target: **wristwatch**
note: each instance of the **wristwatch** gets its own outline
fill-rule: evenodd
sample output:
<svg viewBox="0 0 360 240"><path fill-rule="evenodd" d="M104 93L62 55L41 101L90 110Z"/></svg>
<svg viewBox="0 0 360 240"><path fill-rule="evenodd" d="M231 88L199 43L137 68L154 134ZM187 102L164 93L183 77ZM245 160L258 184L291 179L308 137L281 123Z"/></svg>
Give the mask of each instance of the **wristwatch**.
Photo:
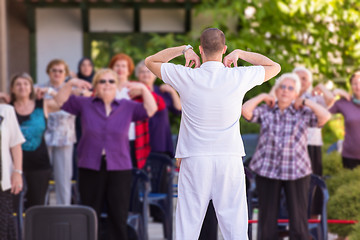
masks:
<svg viewBox="0 0 360 240"><path fill-rule="evenodd" d="M190 44L186 46L182 52L183 55L187 50L192 49L193 49L193 48Z"/></svg>

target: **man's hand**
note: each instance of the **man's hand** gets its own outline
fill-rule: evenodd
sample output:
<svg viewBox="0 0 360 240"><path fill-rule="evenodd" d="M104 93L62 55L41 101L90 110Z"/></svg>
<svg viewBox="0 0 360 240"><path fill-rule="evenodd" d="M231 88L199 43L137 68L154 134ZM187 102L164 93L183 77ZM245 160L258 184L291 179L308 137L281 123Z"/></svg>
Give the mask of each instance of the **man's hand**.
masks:
<svg viewBox="0 0 360 240"><path fill-rule="evenodd" d="M186 59L185 67L192 67L195 63L195 67L193 68L197 68L201 65L199 56L192 50L194 49L189 49L184 53L185 61Z"/></svg>
<svg viewBox="0 0 360 240"><path fill-rule="evenodd" d="M176 167L179 168L180 168L181 162L182 159L180 158L176 158Z"/></svg>
<svg viewBox="0 0 360 240"><path fill-rule="evenodd" d="M232 63L235 67L239 66L237 64L237 62L239 58L239 50L235 50L233 51L226 56L225 56L223 60L223 64L227 67L231 67Z"/></svg>

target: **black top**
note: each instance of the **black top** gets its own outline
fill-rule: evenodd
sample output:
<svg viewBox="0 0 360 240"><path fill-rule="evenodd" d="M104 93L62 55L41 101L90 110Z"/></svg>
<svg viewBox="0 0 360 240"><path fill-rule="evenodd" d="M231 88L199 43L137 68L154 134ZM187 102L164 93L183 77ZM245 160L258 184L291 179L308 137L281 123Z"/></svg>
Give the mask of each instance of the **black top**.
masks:
<svg viewBox="0 0 360 240"><path fill-rule="evenodd" d="M16 114L21 130L26 140L26 142L22 144L23 154L23 171L30 171L48 169L51 167L50 164L48 152L45 142L44 135L46 128L46 119L44 114L43 105L43 100L35 100L35 108L31 114L27 115L21 115L17 113Z"/></svg>

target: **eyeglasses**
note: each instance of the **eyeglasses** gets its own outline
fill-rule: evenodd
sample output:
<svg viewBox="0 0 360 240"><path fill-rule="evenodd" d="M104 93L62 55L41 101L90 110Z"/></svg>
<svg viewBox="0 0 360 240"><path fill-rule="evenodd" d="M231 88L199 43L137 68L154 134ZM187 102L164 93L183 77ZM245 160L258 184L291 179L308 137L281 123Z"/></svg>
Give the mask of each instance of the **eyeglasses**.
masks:
<svg viewBox="0 0 360 240"><path fill-rule="evenodd" d="M64 73L64 70L60 69L54 69L54 68L50 70L52 73L57 73L57 72L61 74Z"/></svg>
<svg viewBox="0 0 360 240"><path fill-rule="evenodd" d="M283 90L287 89L289 91L294 91L295 88L292 86L287 86L282 84L278 87L281 87L279 88Z"/></svg>
<svg viewBox="0 0 360 240"><path fill-rule="evenodd" d="M104 80L106 79L101 79L97 82L100 84L105 84L107 82L110 84L115 84L116 81L114 79Z"/></svg>

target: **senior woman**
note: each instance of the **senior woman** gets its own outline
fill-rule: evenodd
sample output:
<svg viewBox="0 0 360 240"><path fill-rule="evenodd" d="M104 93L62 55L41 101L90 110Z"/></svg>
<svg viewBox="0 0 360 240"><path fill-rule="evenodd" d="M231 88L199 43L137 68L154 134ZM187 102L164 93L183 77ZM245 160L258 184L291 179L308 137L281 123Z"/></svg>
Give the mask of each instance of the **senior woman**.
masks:
<svg viewBox="0 0 360 240"><path fill-rule="evenodd" d="M132 122L130 126L129 131L130 151L133 167L138 168L142 168L146 165L146 160L151 150L150 144L149 127L148 119ZM117 87L116 99L124 99L133 100L138 102L142 102L144 100L135 92L129 91L129 86L137 82L129 81L129 78L132 74L134 70L134 63L131 57L123 53L119 53L112 57L108 66L117 73L119 80ZM156 102L159 111L165 108L165 104L162 98L160 98L155 92L151 92Z"/></svg>
<svg viewBox="0 0 360 240"><path fill-rule="evenodd" d="M95 74L93 81L94 97L70 96L72 87L83 87L90 88L89 83L74 78L64 85L55 98L57 102L62 109L77 116L81 115L82 135L78 145L79 188L81 201L85 205L93 207L97 213L99 218L105 200L108 206L109 222L109 230L110 239L127 239L127 215L129 206L132 174L131 170L132 166L129 148L128 133L131 122L145 119L152 116L157 109L156 103L148 89L142 84L132 84L128 87L130 91L141 95L144 101L140 103L123 99L121 100L116 100L116 94L118 83L118 75L110 69L102 69Z"/></svg>
<svg viewBox="0 0 360 240"><path fill-rule="evenodd" d="M342 157L343 166L348 169L352 169L360 165L360 149L358 144L360 141L360 70L354 72L350 79L351 90L352 94L347 93L343 90L337 89L333 92L337 95L340 95L342 98L336 101L332 107L330 108L330 112L334 114L339 113L344 116L345 130L345 136L343 144Z"/></svg>
<svg viewBox="0 0 360 240"><path fill-rule="evenodd" d="M25 140L21 132L18 122L17 123L15 112L13 107L6 104L0 104L0 143L1 147L0 172L0 180L1 184L0 187L0 239L14 240L18 239L14 220L12 216L13 210L13 195L18 193L23 189L22 168L22 154L21 145Z"/></svg>
<svg viewBox="0 0 360 240"><path fill-rule="evenodd" d="M169 155L171 158L174 157L174 148L172 140L171 128L168 113L168 109L169 110L176 114L181 114L181 107L180 98L176 91L169 85L165 84L161 85L160 87L153 84L155 83L156 77L145 65L144 61L140 61L136 66L135 70L135 74L139 81L144 84L155 94L163 100L167 107L162 110L159 109L153 117L149 119L149 126L150 140L151 152L155 152L162 153Z"/></svg>
<svg viewBox="0 0 360 240"><path fill-rule="evenodd" d="M334 94L328 90L322 83L317 84L314 88L312 87L313 81L313 77L311 71L304 67L300 66L293 69L293 73L296 73L300 79L301 85L299 96L301 98L308 99L317 103L327 108L333 103L334 99ZM323 142L322 137L321 128L315 127L309 127L308 130L307 142L308 144L308 151L311 162L312 169L313 173L319 176L322 176L322 148ZM317 218L317 216L321 214L322 199L322 195L320 189L317 189L315 193L311 214L312 214L312 218Z"/></svg>
<svg viewBox="0 0 360 240"><path fill-rule="evenodd" d="M47 126L47 115L51 110L51 106L54 104L52 100L35 99L35 94L32 77L27 73L15 74L10 83L11 99L11 103L14 107L19 124L22 132L25 137L26 141L22 146L23 154L23 169L27 187L25 207L28 208L35 205L43 205L45 202L45 196L48 189L49 180L51 176L51 168L48 151L46 146L44 137Z"/></svg>
<svg viewBox="0 0 360 240"><path fill-rule="evenodd" d="M307 153L307 131L309 127L320 127L328 121L331 115L324 107L310 100L306 99L296 99L298 95L300 91L300 81L297 75L292 73L285 73L276 81L275 90L276 99L268 94L261 94L251 99L244 104L242 110L242 114L247 120L261 124L259 143L250 163L250 168L257 174L256 181L259 197L259 218L258 239L277 239L277 217L279 206L281 188L284 188L287 202L290 221L290 239L309 239L307 223L307 213L308 195L310 176L312 171L309 157ZM302 106L297 109L295 107L300 102ZM266 104L258 106L263 100ZM295 98L298 103L294 104Z"/></svg>
<svg viewBox="0 0 360 240"><path fill-rule="evenodd" d="M73 146L76 141L75 128L75 116L62 111L49 113L47 124L47 129L45 133L45 140L48 150L51 163L53 167L55 186L56 204L65 205L70 205L71 201L71 180L73 172L72 168L73 160ZM66 78L69 74L69 68L65 61L58 59L54 59L49 62L47 66L46 71L49 77L49 82L39 87L45 87L49 89L48 94L45 94L44 99L49 100L53 98L53 94L50 92L57 93L64 85Z"/></svg>

